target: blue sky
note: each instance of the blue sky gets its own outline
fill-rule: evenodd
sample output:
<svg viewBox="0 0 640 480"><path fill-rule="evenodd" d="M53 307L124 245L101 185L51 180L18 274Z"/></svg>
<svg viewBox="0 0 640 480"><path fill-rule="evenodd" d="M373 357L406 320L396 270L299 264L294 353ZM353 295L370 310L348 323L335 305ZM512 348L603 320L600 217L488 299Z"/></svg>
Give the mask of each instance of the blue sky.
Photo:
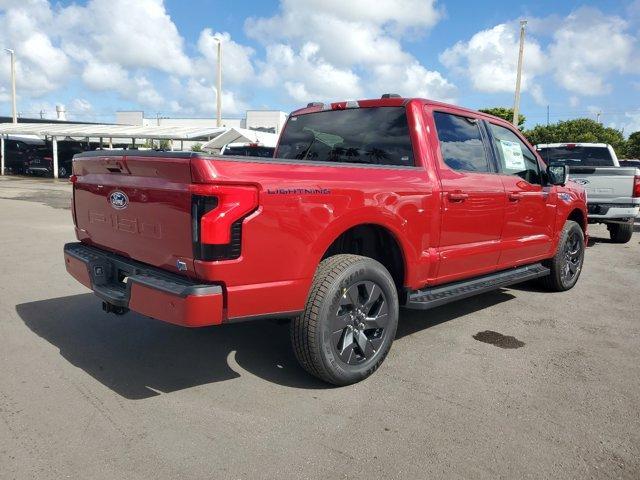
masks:
<svg viewBox="0 0 640 480"><path fill-rule="evenodd" d="M640 129L640 1L484 1L475 6L469 1L405 0L364 1L310 0L252 1L105 0L52 2L47 0L0 0L0 44L18 51L19 111L25 116L54 115L56 103L64 103L72 119L111 122L117 109L142 109L149 115L213 117L215 113L214 71L216 62L214 37L223 37L225 67L223 97L225 116L241 116L246 108L270 108L288 111L310 101L363 98L390 91L409 96L426 96L475 108L512 105L519 19L529 19L525 52L525 71L522 110L528 118L528 126L545 122L548 104L552 121L580 116L595 116L600 111L603 123L625 129L626 134ZM0 113L10 113L8 57L0 65Z"/></svg>

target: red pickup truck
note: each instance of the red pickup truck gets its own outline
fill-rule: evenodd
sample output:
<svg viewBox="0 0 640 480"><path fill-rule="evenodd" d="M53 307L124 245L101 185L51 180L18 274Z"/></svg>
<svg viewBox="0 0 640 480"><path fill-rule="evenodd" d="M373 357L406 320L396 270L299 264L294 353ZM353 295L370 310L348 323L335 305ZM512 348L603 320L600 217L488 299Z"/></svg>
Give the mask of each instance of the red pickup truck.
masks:
<svg viewBox="0 0 640 480"><path fill-rule="evenodd" d="M312 374L332 384L345 385L362 380L376 370L387 355L395 336L400 308L427 309L493 289L540 277L550 290L561 291L574 287L583 265L587 228L585 196L579 186L565 186L565 167L546 167L533 148L511 124L487 114L422 99L408 99L386 94L381 99L310 105L291 114L281 135L274 158L215 156L186 152L97 151L78 154L73 161L73 215L78 241L63 247L67 271L103 300L103 309L116 313L132 311L179 325L195 327L269 318L290 318L293 349L302 366Z"/></svg>

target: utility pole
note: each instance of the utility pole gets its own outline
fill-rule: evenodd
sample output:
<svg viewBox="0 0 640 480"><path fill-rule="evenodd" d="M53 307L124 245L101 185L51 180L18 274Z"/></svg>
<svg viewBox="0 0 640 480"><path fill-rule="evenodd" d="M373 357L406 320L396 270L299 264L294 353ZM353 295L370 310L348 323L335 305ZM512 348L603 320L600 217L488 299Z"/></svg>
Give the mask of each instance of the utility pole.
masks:
<svg viewBox="0 0 640 480"><path fill-rule="evenodd" d="M547 126L549 125L550 121L549 116L550 118L550 107L551 106L547 105Z"/></svg>
<svg viewBox="0 0 640 480"><path fill-rule="evenodd" d="M17 117L16 94L16 76L15 55L15 51L11 49L5 48L5 51L9 53L11 57L11 72L12 94L12 110L13 124L17 123Z"/></svg>
<svg viewBox="0 0 640 480"><path fill-rule="evenodd" d="M514 104L514 112L512 124L518 128L520 98L521 80L522 69L523 63L524 43L525 39L525 29L527 22L525 19L520 22L520 40L518 61L516 83L515 95Z"/></svg>
<svg viewBox="0 0 640 480"><path fill-rule="evenodd" d="M602 112L599 111L598 113L597 111L596 118L597 123L600 123L600 119L601 115Z"/></svg>
<svg viewBox="0 0 640 480"><path fill-rule="evenodd" d="M220 38L216 38L217 44L217 55L218 57L217 74L217 127L222 127L222 42Z"/></svg>

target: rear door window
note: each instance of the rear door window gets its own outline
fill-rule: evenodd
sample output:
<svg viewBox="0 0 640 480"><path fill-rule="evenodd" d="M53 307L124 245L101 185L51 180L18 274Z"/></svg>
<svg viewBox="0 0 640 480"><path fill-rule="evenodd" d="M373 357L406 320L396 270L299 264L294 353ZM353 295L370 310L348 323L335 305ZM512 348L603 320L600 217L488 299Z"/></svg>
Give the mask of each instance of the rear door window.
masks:
<svg viewBox="0 0 640 480"><path fill-rule="evenodd" d="M489 164L478 121L474 119L442 112L434 112L434 118L443 160L447 166L454 170L472 172L486 173L490 171Z"/></svg>
<svg viewBox="0 0 640 480"><path fill-rule="evenodd" d="M324 111L290 117L279 143L276 154L278 158L314 161L400 166L414 166L414 159L405 107L375 107Z"/></svg>

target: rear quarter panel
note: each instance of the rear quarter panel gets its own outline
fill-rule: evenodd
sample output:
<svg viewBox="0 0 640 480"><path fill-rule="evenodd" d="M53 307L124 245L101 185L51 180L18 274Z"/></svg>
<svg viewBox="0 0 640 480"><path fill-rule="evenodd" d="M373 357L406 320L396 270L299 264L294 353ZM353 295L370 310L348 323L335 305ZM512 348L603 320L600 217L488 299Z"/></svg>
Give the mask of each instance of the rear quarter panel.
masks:
<svg viewBox="0 0 640 480"><path fill-rule="evenodd" d="M260 178L260 208L244 221L242 235L242 255L238 260L219 262L194 262L198 276L210 281L223 278L228 292L228 318L247 317L261 313L297 311L304 307L315 270L331 243L350 227L363 224L372 224L384 227L392 233L403 251L407 286L417 288L429 269L429 246L433 244L439 222L439 192L427 179L423 168L396 168L344 165L314 165L274 161L256 162L202 159L193 164L208 179L214 172L218 181L237 181L243 178Z"/></svg>

